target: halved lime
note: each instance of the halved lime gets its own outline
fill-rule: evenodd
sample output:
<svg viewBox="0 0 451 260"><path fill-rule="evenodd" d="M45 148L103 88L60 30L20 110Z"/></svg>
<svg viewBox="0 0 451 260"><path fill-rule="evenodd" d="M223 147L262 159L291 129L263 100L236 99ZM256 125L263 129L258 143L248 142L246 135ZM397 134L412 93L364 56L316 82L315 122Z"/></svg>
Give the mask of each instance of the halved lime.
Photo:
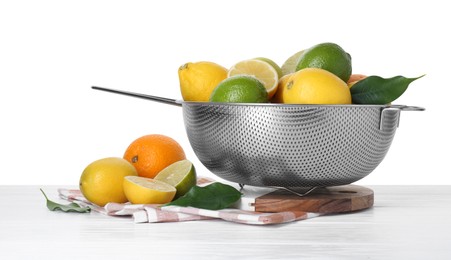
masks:
<svg viewBox="0 0 451 260"><path fill-rule="evenodd" d="M176 188L177 192L176 191L175 199L182 196L188 192L192 187L196 185L197 180L196 171L194 165L188 160L182 160L172 164L168 166L157 174L154 179L160 181L164 182Z"/></svg>
<svg viewBox="0 0 451 260"><path fill-rule="evenodd" d="M284 63L281 68L282 73L283 75L287 75L295 72L301 56L304 52L304 50L302 50L298 52L289 57Z"/></svg>

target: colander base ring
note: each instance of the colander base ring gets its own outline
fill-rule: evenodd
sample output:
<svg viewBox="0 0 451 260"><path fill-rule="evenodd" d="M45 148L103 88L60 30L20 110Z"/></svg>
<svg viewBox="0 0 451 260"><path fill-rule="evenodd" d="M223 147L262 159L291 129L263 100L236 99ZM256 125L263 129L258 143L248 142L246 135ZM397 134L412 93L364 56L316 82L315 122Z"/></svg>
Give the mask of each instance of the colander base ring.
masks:
<svg viewBox="0 0 451 260"><path fill-rule="evenodd" d="M290 192L290 193L300 197L303 197L309 194L318 188L320 188L319 186L309 187L311 188L305 187L308 189L304 192L300 192L295 190L291 188L278 186L266 186L269 188L273 188L277 190L282 190ZM240 190L243 190L245 185L246 184L239 183Z"/></svg>

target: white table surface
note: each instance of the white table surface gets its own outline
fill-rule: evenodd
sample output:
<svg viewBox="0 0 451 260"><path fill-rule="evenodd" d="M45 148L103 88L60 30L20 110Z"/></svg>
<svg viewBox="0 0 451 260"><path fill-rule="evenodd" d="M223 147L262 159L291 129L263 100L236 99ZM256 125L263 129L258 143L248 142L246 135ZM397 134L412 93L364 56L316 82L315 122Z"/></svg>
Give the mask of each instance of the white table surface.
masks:
<svg viewBox="0 0 451 260"><path fill-rule="evenodd" d="M324 259L451 259L451 186L368 186L375 191L375 204L373 208L355 213L323 216L307 220L287 224L267 226L254 226L215 220L174 223L136 224L129 218L109 217L93 212L85 214L54 212L48 210L38 186L0 186L0 259L198 259L303 259L307 258ZM57 186L42 186L50 199L61 202L57 196Z"/></svg>

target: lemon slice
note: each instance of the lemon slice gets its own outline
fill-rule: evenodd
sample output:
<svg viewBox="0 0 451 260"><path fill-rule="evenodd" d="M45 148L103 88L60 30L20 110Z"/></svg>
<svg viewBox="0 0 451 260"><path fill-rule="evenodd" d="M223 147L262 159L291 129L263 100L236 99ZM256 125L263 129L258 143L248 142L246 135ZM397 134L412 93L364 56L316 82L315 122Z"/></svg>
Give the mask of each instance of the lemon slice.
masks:
<svg viewBox="0 0 451 260"><path fill-rule="evenodd" d="M160 172L158 174L153 180L158 180L166 183L176 188L177 192L175 198L181 197L189 191L192 187L196 185L197 180L195 168L193 164L188 160L182 160L172 164L168 166Z"/></svg>
<svg viewBox="0 0 451 260"><path fill-rule="evenodd" d="M228 77L240 75L246 75L254 77L260 81L264 86L268 94L268 99L271 99L277 90L278 81L279 77L277 72L272 65L264 61L256 59L247 60L241 61L237 63L229 69L228 73Z"/></svg>
<svg viewBox="0 0 451 260"><path fill-rule="evenodd" d="M148 178L136 176L125 176L123 183L123 187L125 195L130 202L134 204L164 204L170 202L174 197L176 193L176 189L172 186L164 182Z"/></svg>
<svg viewBox="0 0 451 260"><path fill-rule="evenodd" d="M256 57L258 58L253 58L255 59L267 62L269 64L275 69L278 75L279 80L282 76L283 76L282 71L280 66L272 60L268 58L262 57Z"/></svg>

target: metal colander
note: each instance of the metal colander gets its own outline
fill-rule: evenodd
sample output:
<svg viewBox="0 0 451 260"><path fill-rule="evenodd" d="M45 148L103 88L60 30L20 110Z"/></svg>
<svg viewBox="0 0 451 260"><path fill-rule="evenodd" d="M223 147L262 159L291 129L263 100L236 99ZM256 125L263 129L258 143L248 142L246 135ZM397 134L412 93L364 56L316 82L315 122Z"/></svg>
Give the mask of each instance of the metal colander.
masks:
<svg viewBox="0 0 451 260"><path fill-rule="evenodd" d="M214 174L224 179L237 183L256 186L299 187L323 187L349 184L366 176L374 170L384 158L394 137L402 110L420 111L425 109L417 107L394 105L390 106L376 105L296 105L274 104L251 104L188 102L122 91L93 87L95 89L147 99L183 107L184 122L189 141L197 157Z"/></svg>

